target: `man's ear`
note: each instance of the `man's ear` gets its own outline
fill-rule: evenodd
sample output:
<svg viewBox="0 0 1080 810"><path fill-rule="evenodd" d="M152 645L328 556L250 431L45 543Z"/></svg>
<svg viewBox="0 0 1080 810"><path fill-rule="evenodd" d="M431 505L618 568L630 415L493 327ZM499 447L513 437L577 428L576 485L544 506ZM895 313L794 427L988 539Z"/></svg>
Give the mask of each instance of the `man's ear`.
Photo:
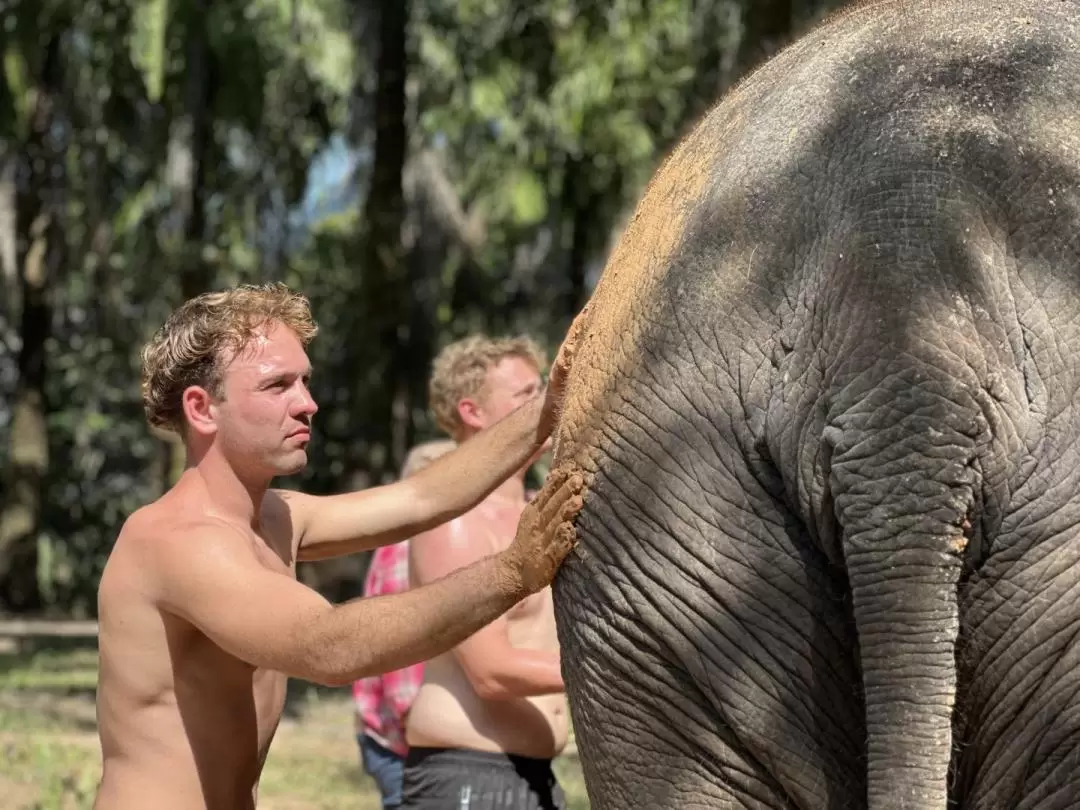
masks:
<svg viewBox="0 0 1080 810"><path fill-rule="evenodd" d="M479 430L483 427L480 404L470 398L463 398L457 402L457 411L462 424L475 430Z"/></svg>
<svg viewBox="0 0 1080 810"><path fill-rule="evenodd" d="M182 406L185 418L191 430L198 434L206 436L213 435L217 428L216 418L217 414L214 399L206 389L200 386L190 386L182 393Z"/></svg>

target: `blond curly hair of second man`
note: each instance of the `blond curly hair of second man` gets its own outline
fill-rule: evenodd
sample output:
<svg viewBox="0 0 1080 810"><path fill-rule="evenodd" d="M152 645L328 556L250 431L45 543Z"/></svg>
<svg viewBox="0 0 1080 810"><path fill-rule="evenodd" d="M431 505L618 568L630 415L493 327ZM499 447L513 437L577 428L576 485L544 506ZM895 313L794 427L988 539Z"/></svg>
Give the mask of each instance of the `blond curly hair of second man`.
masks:
<svg viewBox="0 0 1080 810"><path fill-rule="evenodd" d="M535 365L541 373L546 367L546 355L536 340L524 335L495 338L484 335L471 335L445 346L435 358L429 384L429 404L437 426L452 437L457 437L463 427L457 408L458 401L476 395L483 388L488 370L504 358L518 357Z"/></svg>

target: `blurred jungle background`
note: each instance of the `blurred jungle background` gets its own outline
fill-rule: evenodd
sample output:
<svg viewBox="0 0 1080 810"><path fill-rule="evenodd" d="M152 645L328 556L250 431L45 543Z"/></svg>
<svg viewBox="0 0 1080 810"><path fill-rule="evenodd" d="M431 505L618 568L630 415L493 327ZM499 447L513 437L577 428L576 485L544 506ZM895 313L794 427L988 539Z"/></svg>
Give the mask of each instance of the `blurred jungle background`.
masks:
<svg viewBox="0 0 1080 810"><path fill-rule="evenodd" d="M593 285L643 186L676 139L739 77L830 10L821 0L0 0L0 620L0 807L87 807L98 773L92 697L96 676L93 625L97 579L124 517L168 487L184 465L180 447L144 425L138 390L138 351L172 306L199 292L245 281L281 280L309 294L322 332L311 348L319 413L307 471L282 485L325 494L393 479L409 446L435 434L425 403L430 359L443 344L473 330L532 333L553 352ZM270 763L262 800L267 807L375 807L356 765L346 695L298 687ZM335 601L359 596L366 555L301 566L301 578ZM572 751L563 765L577 807L587 807Z"/></svg>

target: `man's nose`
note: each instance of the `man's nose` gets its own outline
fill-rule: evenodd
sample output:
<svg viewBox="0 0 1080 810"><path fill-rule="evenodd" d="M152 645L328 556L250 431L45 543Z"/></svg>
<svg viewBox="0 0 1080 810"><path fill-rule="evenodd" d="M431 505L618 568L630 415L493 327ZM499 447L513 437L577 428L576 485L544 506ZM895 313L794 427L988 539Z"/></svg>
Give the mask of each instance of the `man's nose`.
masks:
<svg viewBox="0 0 1080 810"><path fill-rule="evenodd" d="M319 409L310 391L305 387L301 389L296 404L296 412L299 414L314 415Z"/></svg>

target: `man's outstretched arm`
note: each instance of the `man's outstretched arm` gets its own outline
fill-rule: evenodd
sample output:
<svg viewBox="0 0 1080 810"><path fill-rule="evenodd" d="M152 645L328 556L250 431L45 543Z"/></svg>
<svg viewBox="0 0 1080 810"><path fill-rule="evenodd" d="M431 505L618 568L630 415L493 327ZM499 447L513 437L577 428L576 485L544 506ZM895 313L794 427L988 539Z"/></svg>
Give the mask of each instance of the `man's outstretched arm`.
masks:
<svg viewBox="0 0 1080 810"><path fill-rule="evenodd" d="M546 586L574 543L572 521L581 507L582 478L574 474L548 489L541 505L530 504L513 545L502 553L487 557L430 585L391 595L359 599L336 606L289 576L265 570L232 528L204 523L197 528L179 527L155 545L154 573L161 607L190 622L225 651L249 663L327 685L342 685L369 675L395 670L440 655L483 627L526 596Z"/></svg>
<svg viewBox="0 0 1080 810"><path fill-rule="evenodd" d="M538 454L557 422L566 380L583 320L580 314L553 363L546 393L527 402L494 425L478 433L413 476L399 482L352 493L330 496L312 496L289 492L278 492L291 509L294 529L300 537L298 556L303 560L321 559L365 550L406 539L465 513Z"/></svg>
<svg viewBox="0 0 1080 810"><path fill-rule="evenodd" d="M299 558L303 560L322 559L369 549L406 539L466 512L535 456L548 436L551 428L544 396L538 396L509 414L497 423L475 435L412 476L394 483L341 495L317 496L278 491L293 514L293 524L300 533Z"/></svg>

